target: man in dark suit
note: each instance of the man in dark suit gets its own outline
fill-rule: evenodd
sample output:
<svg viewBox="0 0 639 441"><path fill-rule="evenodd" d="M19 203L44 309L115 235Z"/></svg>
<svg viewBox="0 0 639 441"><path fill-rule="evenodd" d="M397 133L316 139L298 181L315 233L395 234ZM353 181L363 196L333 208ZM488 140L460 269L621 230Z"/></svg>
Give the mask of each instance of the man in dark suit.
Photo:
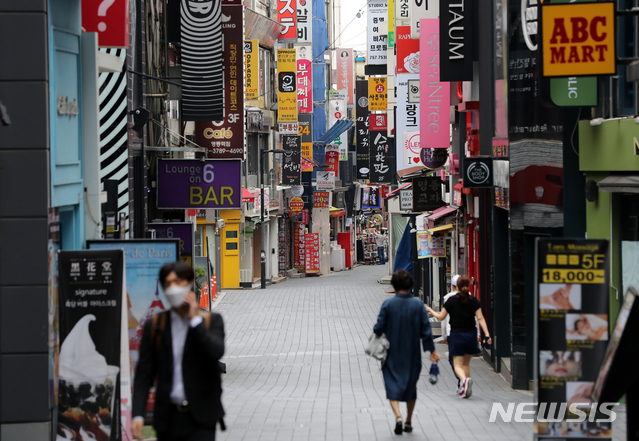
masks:
<svg viewBox="0 0 639 441"><path fill-rule="evenodd" d="M193 291L194 273L190 266L180 262L173 262L163 266L158 276L172 310L160 313L156 318L145 321L138 363L135 375L133 395L133 419L132 428L134 438L141 439L148 393L157 377L153 425L159 441L214 441L216 425L222 419L224 412L221 402L221 383L219 361L224 352L224 327L222 318L219 314L211 313L210 317L202 316Z"/></svg>

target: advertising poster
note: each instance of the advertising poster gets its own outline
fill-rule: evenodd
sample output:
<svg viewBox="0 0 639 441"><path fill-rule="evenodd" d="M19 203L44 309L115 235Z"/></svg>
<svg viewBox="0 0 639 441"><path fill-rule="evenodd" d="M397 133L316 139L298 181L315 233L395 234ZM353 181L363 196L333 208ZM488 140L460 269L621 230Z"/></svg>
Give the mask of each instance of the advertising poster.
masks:
<svg viewBox="0 0 639 441"><path fill-rule="evenodd" d="M278 41L282 43L291 43L297 41L297 13L296 0L277 0L277 20L279 24L283 26L279 36Z"/></svg>
<svg viewBox="0 0 639 441"><path fill-rule="evenodd" d="M440 6L439 1L410 0L410 18L411 34L413 39L420 39L421 33L421 27L423 26L422 19L432 19L439 20L439 16Z"/></svg>
<svg viewBox="0 0 639 441"><path fill-rule="evenodd" d="M320 270L320 254L319 237L319 233L309 233L305 235L305 251L306 267L305 272L308 274L319 274Z"/></svg>
<svg viewBox="0 0 639 441"><path fill-rule="evenodd" d="M315 191L313 197L313 208L329 208L330 192L331 191Z"/></svg>
<svg viewBox="0 0 639 441"><path fill-rule="evenodd" d="M259 40L244 40L244 53L245 75L245 96L246 100L258 100L260 96L260 81L259 58Z"/></svg>
<svg viewBox="0 0 639 441"><path fill-rule="evenodd" d="M313 21L311 0L297 0L297 43L312 43L312 23Z"/></svg>
<svg viewBox="0 0 639 441"><path fill-rule="evenodd" d="M293 122L297 122L298 111L297 107L298 101L296 85L296 73L297 69L296 56L296 49L277 49L278 101L278 122L284 123Z"/></svg>
<svg viewBox="0 0 639 441"><path fill-rule="evenodd" d="M304 270L306 266L305 257L305 227L304 223L300 222L294 222L293 235L293 241L294 269L300 270Z"/></svg>
<svg viewBox="0 0 639 441"><path fill-rule="evenodd" d="M243 36L243 15L242 6L223 5L222 12L226 18L222 24L222 29L224 49L223 54L224 76L224 118L218 121L195 121L195 128L196 143L207 149L207 158L244 159L245 152L244 145L244 89L242 54L244 45ZM259 84L259 72L256 69L254 83Z"/></svg>
<svg viewBox="0 0 639 441"><path fill-rule="evenodd" d="M411 82L415 81L419 81L420 75L403 73L397 75L397 100L396 129L395 131L397 150L396 166L398 171L413 166L420 165L414 161L419 158L419 152L408 149L404 139L404 133L409 132L419 134L420 126L420 106L419 102L409 102L409 94L411 87Z"/></svg>
<svg viewBox="0 0 639 441"><path fill-rule="evenodd" d="M442 180L438 177L423 177L419 178L414 178L412 182L413 184L413 211L417 212L430 211L439 208L445 204L442 199Z"/></svg>
<svg viewBox="0 0 639 441"><path fill-rule="evenodd" d="M148 223L148 230L155 229L156 239L175 239L179 240L179 251L180 261L192 265L192 262L194 237L193 223L187 222L182 223Z"/></svg>
<svg viewBox="0 0 639 441"><path fill-rule="evenodd" d="M373 0L368 2L367 19L367 55L368 57L367 64L372 65L383 65L387 64L387 36L382 34L380 30L380 23L386 22L388 15L387 11L388 7L388 0Z"/></svg>
<svg viewBox="0 0 639 441"><path fill-rule="evenodd" d="M284 135L281 137L282 141L282 148L286 151L283 155L282 176L282 185L301 185L301 137L298 135Z"/></svg>
<svg viewBox="0 0 639 441"><path fill-rule="evenodd" d="M373 183L391 183L393 176L393 168L394 156L387 135L387 130L375 131L371 128L370 133L371 146L370 161L370 167L369 180ZM377 115L371 114L368 118L372 120Z"/></svg>
<svg viewBox="0 0 639 441"><path fill-rule="evenodd" d="M597 411L592 406L591 393L609 341L609 253L607 240L568 239L558 238L538 238L536 262L536 349L536 400L543 411L536 423L538 438L556 439L568 436L572 439L612 439L611 423L590 421L604 416L590 414ZM576 421L580 413L588 416L582 421ZM552 422L540 420L549 418L556 420Z"/></svg>
<svg viewBox="0 0 639 441"><path fill-rule="evenodd" d="M404 73L415 74L420 74L420 39L412 38L410 26L398 26L396 36L397 55L396 74Z"/></svg>
<svg viewBox="0 0 639 441"><path fill-rule="evenodd" d="M310 44L297 46L297 88L298 110L300 114L312 114L313 110L313 99L312 76L312 47Z"/></svg>
<svg viewBox="0 0 639 441"><path fill-rule="evenodd" d="M59 352L58 341L59 332L58 311L58 259L60 247L60 224L59 211L57 207L50 207L48 215L48 222L49 234L47 250L48 252L48 336L49 358L49 389L50 407L55 415L57 412L58 388L58 356Z"/></svg>
<svg viewBox="0 0 639 441"><path fill-rule="evenodd" d="M356 80L356 98L357 102L356 109L356 140L357 180L363 180L368 179L370 167L370 150L369 133L368 82L365 80Z"/></svg>
<svg viewBox="0 0 639 441"><path fill-rule="evenodd" d="M418 259L423 259L431 257L430 238L430 234L427 232L417 232L416 235L417 247L417 251Z"/></svg>
<svg viewBox="0 0 639 441"><path fill-rule="evenodd" d="M421 70L425 73L420 76L420 94L422 98L420 104L420 124L421 144L422 148L450 148L450 83L440 81L440 64L439 19L435 18L421 20L420 55L424 63ZM435 4L438 2L430 2Z"/></svg>
<svg viewBox="0 0 639 441"><path fill-rule="evenodd" d="M346 104L350 105L354 104L354 63L353 48L336 48L337 60L337 89L339 90L346 91Z"/></svg>
<svg viewBox="0 0 639 441"><path fill-rule="evenodd" d="M157 170L157 208L192 209L236 209L241 208L241 161L225 160L174 159L168 160L158 159Z"/></svg>
<svg viewBox="0 0 639 441"><path fill-rule="evenodd" d="M58 413L57 434L63 433L66 439L121 440L120 394L121 344L122 305L124 284L124 256L122 250L60 251L58 260L59 288L59 328L60 348L58 362L59 370ZM128 372L123 371L122 376L129 386Z"/></svg>
<svg viewBox="0 0 639 441"><path fill-rule="evenodd" d="M280 277L284 277L286 273L287 266L286 265L287 250L286 243L286 217L279 217L278 220L278 272Z"/></svg>
<svg viewBox="0 0 639 441"><path fill-rule="evenodd" d="M387 77L369 77L368 81L369 85L369 104L368 102L370 112L379 111L387 111Z"/></svg>
<svg viewBox="0 0 639 441"><path fill-rule="evenodd" d="M312 121L313 115L309 112L308 114L299 114L299 124L298 135L300 136L301 144L301 157L307 159L307 162L302 161L307 166L302 168L302 171L307 172L312 172L314 164L310 161L313 159L312 128Z"/></svg>
<svg viewBox="0 0 639 441"><path fill-rule="evenodd" d="M362 200L361 205L362 209L379 208L381 200L380 189L379 187L362 187Z"/></svg>
<svg viewBox="0 0 639 441"><path fill-rule="evenodd" d="M438 233L431 235L430 239L431 257L446 257L446 250L445 243L446 245L445 237L445 233Z"/></svg>

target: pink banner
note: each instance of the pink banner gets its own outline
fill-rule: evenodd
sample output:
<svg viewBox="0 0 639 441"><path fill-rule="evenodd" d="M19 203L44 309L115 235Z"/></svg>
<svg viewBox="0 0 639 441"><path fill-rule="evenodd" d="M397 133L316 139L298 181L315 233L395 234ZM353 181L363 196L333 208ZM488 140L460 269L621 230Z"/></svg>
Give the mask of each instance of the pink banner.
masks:
<svg viewBox="0 0 639 441"><path fill-rule="evenodd" d="M347 104L350 105L354 104L354 76L353 72L354 66L353 48L339 48L336 50L337 56L337 90L346 90L346 96Z"/></svg>
<svg viewBox="0 0 639 441"><path fill-rule="evenodd" d="M312 113L313 111L312 73L312 64L310 60L306 59L297 59L297 96L299 113Z"/></svg>
<svg viewBox="0 0 639 441"><path fill-rule="evenodd" d="M450 144L450 83L440 81L440 56L439 19L422 19L420 23L420 56L421 60L420 91L420 142L422 148L448 148Z"/></svg>
<svg viewBox="0 0 639 441"><path fill-rule="evenodd" d="M305 247L306 269L307 274L319 273L320 271L319 241L319 233L310 233L305 235Z"/></svg>

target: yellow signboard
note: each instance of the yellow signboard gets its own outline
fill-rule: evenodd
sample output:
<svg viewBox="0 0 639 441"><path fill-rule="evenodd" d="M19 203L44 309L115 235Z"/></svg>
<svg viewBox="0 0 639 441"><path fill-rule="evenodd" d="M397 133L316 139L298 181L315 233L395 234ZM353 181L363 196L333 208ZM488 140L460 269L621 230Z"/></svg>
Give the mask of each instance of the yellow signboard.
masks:
<svg viewBox="0 0 639 441"><path fill-rule="evenodd" d="M277 78L278 84L278 120L280 123L289 122L298 122L296 78L297 67L296 58L296 49L277 49L277 66L278 74Z"/></svg>
<svg viewBox="0 0 639 441"><path fill-rule="evenodd" d="M369 111L387 111L387 77L369 77Z"/></svg>
<svg viewBox="0 0 639 441"><path fill-rule="evenodd" d="M616 74L615 22L615 4L611 2L599 3L561 4L543 4L542 9L542 32L543 72L544 76L568 76L607 75Z"/></svg>
<svg viewBox="0 0 639 441"><path fill-rule="evenodd" d="M258 100L260 96L260 84L259 61L259 40L245 40L244 43L245 74L245 100Z"/></svg>

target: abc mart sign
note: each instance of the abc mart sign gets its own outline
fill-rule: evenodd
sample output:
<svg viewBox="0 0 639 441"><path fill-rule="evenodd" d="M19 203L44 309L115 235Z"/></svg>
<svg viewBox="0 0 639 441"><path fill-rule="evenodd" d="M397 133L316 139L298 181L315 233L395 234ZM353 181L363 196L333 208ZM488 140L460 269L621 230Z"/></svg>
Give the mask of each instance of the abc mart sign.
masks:
<svg viewBox="0 0 639 441"><path fill-rule="evenodd" d="M542 9L542 31L541 35L543 63L543 75L547 77L569 76L612 75L616 73L616 54L615 39L616 33L615 2L600 2L598 3L564 4L543 4Z"/></svg>

